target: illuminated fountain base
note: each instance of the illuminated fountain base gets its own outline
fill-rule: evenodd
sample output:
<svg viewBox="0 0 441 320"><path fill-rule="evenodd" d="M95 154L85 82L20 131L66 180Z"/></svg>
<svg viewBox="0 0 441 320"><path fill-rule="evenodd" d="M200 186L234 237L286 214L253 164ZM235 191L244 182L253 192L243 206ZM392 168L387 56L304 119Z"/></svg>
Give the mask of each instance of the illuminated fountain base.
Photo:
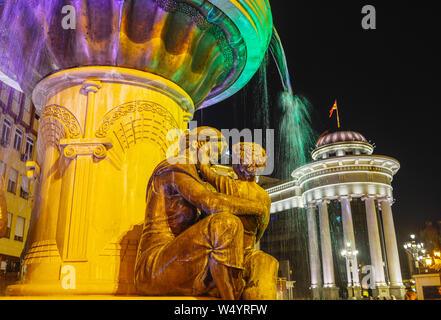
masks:
<svg viewBox="0 0 441 320"><path fill-rule="evenodd" d="M33 99L41 115L37 151L37 162L41 169L41 174L36 187L37 195L27 248L22 268L22 280L17 284L7 288L7 295L74 295L134 294L133 276L137 245L144 219L146 188L148 180L155 166L166 157L166 152L174 141L167 141L167 133L174 128L185 129L194 112L192 100L180 87L168 80L150 73L115 67L85 67L61 71L42 80L34 90Z"/></svg>

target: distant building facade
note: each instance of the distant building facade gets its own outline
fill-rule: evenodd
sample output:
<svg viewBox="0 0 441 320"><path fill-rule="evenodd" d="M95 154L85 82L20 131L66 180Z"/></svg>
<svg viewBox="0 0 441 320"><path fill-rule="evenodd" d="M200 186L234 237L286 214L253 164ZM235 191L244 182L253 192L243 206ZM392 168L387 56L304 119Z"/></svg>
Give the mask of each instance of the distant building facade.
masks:
<svg viewBox="0 0 441 320"><path fill-rule="evenodd" d="M310 298L318 299L361 298L363 278L368 276L369 281L363 285L369 287L370 295L381 298L394 296L399 299L405 298L395 230L392 213L393 196L391 183L400 166L398 161L390 157L373 155L374 146L359 133L351 131L338 131L322 136L317 142L316 147L312 154L313 162L299 168L292 173L292 180L266 189L272 200L272 218L267 233L261 241L260 247L279 258L288 260L291 265L298 265L288 272L286 277L291 277L299 272L304 272L301 277L296 277L296 286L301 286L300 279L307 282ZM285 218L289 215L293 216L289 219Z"/></svg>
<svg viewBox="0 0 441 320"><path fill-rule="evenodd" d="M35 154L38 126L38 118L30 98L0 81L0 173L5 182L8 213L8 227L6 236L0 239L0 272L19 272L20 260L29 226L32 207L32 190L31 182L26 175L26 162L35 160Z"/></svg>

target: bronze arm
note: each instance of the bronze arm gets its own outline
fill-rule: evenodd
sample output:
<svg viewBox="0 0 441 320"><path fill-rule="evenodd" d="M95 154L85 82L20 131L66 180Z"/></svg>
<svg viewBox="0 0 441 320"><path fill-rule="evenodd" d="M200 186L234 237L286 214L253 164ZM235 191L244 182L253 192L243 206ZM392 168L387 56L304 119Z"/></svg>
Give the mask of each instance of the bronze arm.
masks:
<svg viewBox="0 0 441 320"><path fill-rule="evenodd" d="M216 182L217 174L212 171L211 169L211 165L209 164L200 164L199 167L200 171L202 175L209 183L213 185L217 185Z"/></svg>
<svg viewBox="0 0 441 320"><path fill-rule="evenodd" d="M172 181L175 188L186 200L196 207L202 210L208 214L212 214L220 212L229 212L236 215L261 215L265 214L266 210L265 206L257 202L247 200L232 196L210 191L203 185L187 174L178 172L171 172L161 177L167 181Z"/></svg>

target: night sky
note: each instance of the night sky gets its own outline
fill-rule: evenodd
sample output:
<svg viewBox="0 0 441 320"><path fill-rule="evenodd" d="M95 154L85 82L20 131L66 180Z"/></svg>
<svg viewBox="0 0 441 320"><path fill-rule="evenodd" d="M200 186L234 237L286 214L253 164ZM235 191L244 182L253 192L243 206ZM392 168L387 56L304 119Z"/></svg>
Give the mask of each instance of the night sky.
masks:
<svg viewBox="0 0 441 320"><path fill-rule="evenodd" d="M390 156L400 161L401 167L393 182L395 202L393 209L399 244L405 241L410 233L416 233L423 228L426 220L441 220L440 202L441 198L440 189L441 174L439 169L440 157L439 127L440 123L437 111L440 99L436 94L439 89L439 68L440 54L435 48L439 40L437 12L432 2L413 2L414 6L393 1L348 2L299 0L271 0L275 25L283 42L295 91L307 97L313 105L312 124L318 135L326 130L336 130L336 120L328 118L330 109L337 98L343 129L358 131L377 146L373 154ZM252 103L243 97L251 95L249 86L233 97L196 113L200 125L211 125L220 129L243 128L251 115L247 115L233 108L244 108L242 103ZM278 94L282 88L274 62L270 59L268 75L270 102L275 105ZM377 30L363 30L361 26L362 15L361 10L365 4L375 5L377 13Z"/></svg>

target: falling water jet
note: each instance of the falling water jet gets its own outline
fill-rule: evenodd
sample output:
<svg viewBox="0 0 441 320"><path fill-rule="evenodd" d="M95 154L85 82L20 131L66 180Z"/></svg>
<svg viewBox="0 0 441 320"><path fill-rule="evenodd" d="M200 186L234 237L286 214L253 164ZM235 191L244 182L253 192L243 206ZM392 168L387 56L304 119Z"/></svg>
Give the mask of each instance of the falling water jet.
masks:
<svg viewBox="0 0 441 320"><path fill-rule="evenodd" d="M307 163L309 159L309 152L314 145L316 134L311 125L311 118L312 106L306 97L299 94L295 94L292 85L285 53L279 35L274 27L269 49L277 67L284 90L278 96L278 119L277 123L279 135L278 150L276 157L277 169L276 176L284 180L288 180L295 169ZM309 294L309 259L307 247L307 234L306 211L302 208L294 208L283 212L274 214L269 225L261 244L261 248L274 256L283 264L289 261L289 274L281 273L279 275L295 282L294 298L306 298Z"/></svg>
<svg viewBox="0 0 441 320"><path fill-rule="evenodd" d="M281 114L281 119L279 126L279 144L281 149L279 153L280 157L279 162L279 166L283 170L279 174L282 179L288 179L292 171L296 168L307 163L309 156L309 150L313 147L316 136L316 134L312 128L310 115L313 107L306 97L299 94L295 94L292 85L285 53L279 35L274 27L269 49L276 63L284 90L280 95L278 103Z"/></svg>

